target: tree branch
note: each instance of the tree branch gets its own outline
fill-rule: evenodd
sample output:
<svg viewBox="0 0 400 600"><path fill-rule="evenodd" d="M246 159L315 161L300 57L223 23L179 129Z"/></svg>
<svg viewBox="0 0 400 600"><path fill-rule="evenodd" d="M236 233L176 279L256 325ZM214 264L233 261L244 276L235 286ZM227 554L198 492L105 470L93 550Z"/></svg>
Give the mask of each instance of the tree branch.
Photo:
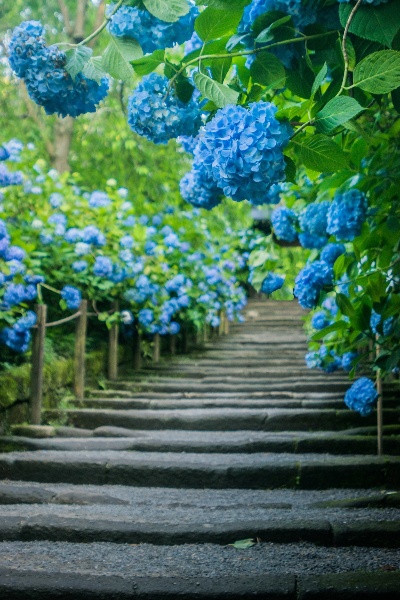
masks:
<svg viewBox="0 0 400 600"><path fill-rule="evenodd" d="M68 36L72 36L72 29L71 22L67 5L65 4L64 0L58 0L59 7L63 18L67 33Z"/></svg>
<svg viewBox="0 0 400 600"><path fill-rule="evenodd" d="M54 159L55 149L53 144L46 134L46 128L44 123L34 105L31 101L27 93L26 88L22 80L18 83L27 109L28 115L35 123L37 126L41 137L45 145L47 151L49 155L51 161Z"/></svg>

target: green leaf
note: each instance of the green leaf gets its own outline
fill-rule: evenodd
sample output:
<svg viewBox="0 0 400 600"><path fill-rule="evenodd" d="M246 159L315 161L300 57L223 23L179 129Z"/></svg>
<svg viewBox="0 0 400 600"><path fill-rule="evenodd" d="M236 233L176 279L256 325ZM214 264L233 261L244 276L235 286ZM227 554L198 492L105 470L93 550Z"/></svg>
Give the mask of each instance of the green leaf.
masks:
<svg viewBox="0 0 400 600"><path fill-rule="evenodd" d="M186 78L178 78L175 84L176 95L181 101L185 103L189 102L193 94L194 88Z"/></svg>
<svg viewBox="0 0 400 600"><path fill-rule="evenodd" d="M78 47L68 52L68 58L66 63L65 68L70 75L74 80L78 73L81 72L84 66L89 60L92 55L92 49L85 46L78 46Z"/></svg>
<svg viewBox="0 0 400 600"><path fill-rule="evenodd" d="M250 4L251 0L197 0L196 3L198 5L203 5L205 4L210 7L221 10L243 10L246 5Z"/></svg>
<svg viewBox="0 0 400 600"><path fill-rule="evenodd" d="M382 4L378 6L360 6L354 15L348 31L362 38L378 42L388 47L390 47L395 36L399 28L399 0L395 0L387 4ZM341 4L339 8L339 15L342 26L345 27L349 16L355 5L350 4Z"/></svg>
<svg viewBox="0 0 400 600"><path fill-rule="evenodd" d="M189 6L187 0L142 0L144 5L149 12L160 20L168 22L176 22L181 17L185 15L189 12Z"/></svg>
<svg viewBox="0 0 400 600"><path fill-rule="evenodd" d="M289 157L285 155L284 154L284 159L286 164L285 171L286 180L293 183L296 183L296 165L293 160Z"/></svg>
<svg viewBox="0 0 400 600"><path fill-rule="evenodd" d="M317 134L313 136L308 136L300 142L295 139L291 142L300 152L300 160L306 168L319 172L333 172L347 166L347 157L339 146L329 138L321 134Z"/></svg>
<svg viewBox="0 0 400 600"><path fill-rule="evenodd" d="M382 50L374 53L366 57L357 65L354 71L354 86L359 87L365 91L375 94L383 94L391 92L400 86L400 52L393 50Z"/></svg>
<svg viewBox="0 0 400 600"><path fill-rule="evenodd" d="M198 16L195 22L195 30L201 39L206 42L220 38L225 35L234 33L242 17L242 11L228 10L223 11L212 8L207 8Z"/></svg>
<svg viewBox="0 0 400 600"><path fill-rule="evenodd" d="M284 87L286 75L284 67L280 60L274 55L268 52L260 52L251 65L250 72L253 81L269 88L278 89Z"/></svg>
<svg viewBox="0 0 400 600"><path fill-rule="evenodd" d="M311 93L311 99L313 99L316 93L322 84L327 74L328 69L326 61L323 66L317 75L312 86Z"/></svg>
<svg viewBox="0 0 400 600"><path fill-rule="evenodd" d="M267 27L256 37L255 42L260 43L264 43L269 41L273 39L273 35L272 31L287 22L290 21L291 17L289 14L277 20Z"/></svg>
<svg viewBox="0 0 400 600"><path fill-rule="evenodd" d="M88 78L94 80L98 83L100 83L101 79L105 77L107 74L102 65L102 56L97 56L99 57L94 57L90 58L88 62L83 66L82 73Z"/></svg>
<svg viewBox="0 0 400 600"><path fill-rule="evenodd" d="M318 112L315 118L316 129L322 133L330 133L339 125L348 121L364 110L363 108L355 99L348 96L340 96L331 100L325 105L323 109Z"/></svg>
<svg viewBox="0 0 400 600"><path fill-rule="evenodd" d="M231 66L232 62L232 58L226 58L224 59L220 59L212 61L211 65L211 71L213 79L214 79L222 84Z"/></svg>
<svg viewBox="0 0 400 600"><path fill-rule="evenodd" d="M215 103L218 108L222 108L230 104L236 104L239 96L239 93L225 85L217 82L202 73L198 72L194 77L195 84L203 96Z"/></svg>
<svg viewBox="0 0 400 600"><path fill-rule="evenodd" d="M131 64L135 71L137 73L142 76L146 75L154 71L160 64L164 63L165 59L165 50L155 50L152 54L144 56L141 58L131 61Z"/></svg>
<svg viewBox="0 0 400 600"><path fill-rule="evenodd" d="M231 546L237 549L246 549L251 547L255 545L255 541L251 538L248 539L240 540L228 545Z"/></svg>
<svg viewBox="0 0 400 600"><path fill-rule="evenodd" d="M339 308L343 315L350 317L354 316L356 311L355 310L350 300L345 295L341 293L337 293L336 296L336 301Z"/></svg>
<svg viewBox="0 0 400 600"><path fill-rule="evenodd" d="M124 80L129 79L133 74L133 70L130 62L141 57L143 53L138 42L132 38L118 38L112 37L102 56L102 66L113 78Z"/></svg>
<svg viewBox="0 0 400 600"><path fill-rule="evenodd" d="M322 339L327 335L336 331L340 331L348 329L349 325L346 321L340 320L318 331L312 335L311 340L312 341L317 341Z"/></svg>

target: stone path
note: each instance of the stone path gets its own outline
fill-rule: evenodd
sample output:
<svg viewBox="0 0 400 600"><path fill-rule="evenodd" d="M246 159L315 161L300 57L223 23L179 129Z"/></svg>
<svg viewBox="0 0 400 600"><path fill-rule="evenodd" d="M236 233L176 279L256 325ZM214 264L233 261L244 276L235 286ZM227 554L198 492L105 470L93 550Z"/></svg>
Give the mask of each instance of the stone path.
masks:
<svg viewBox="0 0 400 600"><path fill-rule="evenodd" d="M83 405L61 412L65 425L42 428L34 439L29 429L19 428L12 437L0 438L0 525L0 597L6 600L68 598L161 600L165 598L198 599L291 599L400 598L399 508L400 504L400 405L398 387L393 383L385 388L385 457L376 458L375 415L366 420L344 408L343 395L349 384L344 374L327 375L310 371L304 365L305 342L301 320L302 312L295 303L253 302L248 307L246 324L233 327L230 335L217 338L195 353L123 378L105 390L92 392ZM51 410L44 416L50 423L61 415Z"/></svg>

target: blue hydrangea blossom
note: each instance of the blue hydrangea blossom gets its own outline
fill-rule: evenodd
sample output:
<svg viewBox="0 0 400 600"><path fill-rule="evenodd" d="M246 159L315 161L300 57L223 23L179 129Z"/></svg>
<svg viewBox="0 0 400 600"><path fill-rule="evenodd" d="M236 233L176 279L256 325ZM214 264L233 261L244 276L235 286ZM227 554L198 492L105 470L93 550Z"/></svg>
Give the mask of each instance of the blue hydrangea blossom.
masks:
<svg viewBox="0 0 400 600"><path fill-rule="evenodd" d="M357 189L353 189L343 193L336 192L334 199L329 208L328 215L328 219L327 232L332 235L335 235L338 240L349 241L360 235L362 226L366 218L368 206L368 202L364 193Z"/></svg>
<svg viewBox="0 0 400 600"><path fill-rule="evenodd" d="M271 219L275 234L277 238L289 242L293 242L297 240L298 234L296 230L296 226L298 221L298 218L295 212L285 207L278 207L272 212Z"/></svg>
<svg viewBox="0 0 400 600"><path fill-rule="evenodd" d="M350 409L358 412L363 416L367 416L372 413L376 401L378 396L375 386L372 380L366 377L362 377L355 382L345 394L344 402Z"/></svg>
<svg viewBox="0 0 400 600"><path fill-rule="evenodd" d="M261 288L261 292L267 294L271 294L281 288L284 284L285 278L281 276L274 273L269 273L263 280Z"/></svg>
<svg viewBox="0 0 400 600"><path fill-rule="evenodd" d="M314 308L318 301L319 295L323 288L333 284L333 269L323 261L316 261L311 264L304 267L296 277L295 282L294 294L303 308Z"/></svg>

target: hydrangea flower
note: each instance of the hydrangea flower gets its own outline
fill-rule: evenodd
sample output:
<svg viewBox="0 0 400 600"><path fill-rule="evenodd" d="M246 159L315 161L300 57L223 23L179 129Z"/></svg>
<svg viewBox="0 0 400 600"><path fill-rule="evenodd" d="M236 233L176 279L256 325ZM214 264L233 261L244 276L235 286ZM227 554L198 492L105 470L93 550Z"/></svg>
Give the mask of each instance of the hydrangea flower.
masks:
<svg viewBox="0 0 400 600"><path fill-rule="evenodd" d="M326 201L321 202L314 202L310 204L300 213L299 222L301 229L305 232L318 236L326 236L328 210L330 206L330 202Z"/></svg>
<svg viewBox="0 0 400 600"><path fill-rule="evenodd" d="M83 256L87 255L91 252L91 248L90 244L82 242L78 242L75 246L75 254L79 256Z"/></svg>
<svg viewBox="0 0 400 600"><path fill-rule="evenodd" d="M172 321L169 326L169 332L171 335L175 335L178 334L181 328L179 323Z"/></svg>
<svg viewBox="0 0 400 600"><path fill-rule="evenodd" d="M275 234L277 238L289 242L293 242L297 240L298 235L296 230L296 226L298 218L295 212L285 207L279 207L272 212L271 219Z"/></svg>
<svg viewBox="0 0 400 600"><path fill-rule="evenodd" d="M323 247L326 243L328 238L325 236L320 236L306 232L301 232L298 237L302 247L310 249L319 249Z"/></svg>
<svg viewBox="0 0 400 600"><path fill-rule="evenodd" d="M300 0L253 0L244 10L243 16L238 28L239 33L250 33L255 19L264 14L271 11L280 11L286 13L292 17L297 28L302 28L315 22L316 18L316 11L312 4L305 3Z"/></svg>
<svg viewBox="0 0 400 600"><path fill-rule="evenodd" d="M185 43L184 47L184 51L185 55L186 55L197 50L201 48L203 44L203 42L196 32L194 31L190 39Z"/></svg>
<svg viewBox="0 0 400 600"><path fill-rule="evenodd" d="M290 138L289 128L275 118L276 107L268 102L250 103L248 110L241 106L229 105L218 111L212 120L208 122L199 137L199 149L198 158L222 190L226 196L238 201L246 199L257 204L264 201L270 187L285 178L285 163L282 150Z"/></svg>
<svg viewBox="0 0 400 600"><path fill-rule="evenodd" d="M324 287L333 283L333 272L331 267L322 261L316 261L311 264L304 267L296 277L295 282L294 294L303 308L314 308L316 305L321 291Z"/></svg>
<svg viewBox="0 0 400 600"><path fill-rule="evenodd" d="M139 311L138 316L138 320L141 325L143 325L143 327L147 328L151 325L154 320L154 314L152 310L150 309L144 308Z"/></svg>
<svg viewBox="0 0 400 600"><path fill-rule="evenodd" d="M285 278L281 276L274 273L269 273L263 280L261 288L261 292L267 294L271 294L275 291L281 288L284 284Z"/></svg>
<svg viewBox="0 0 400 600"><path fill-rule="evenodd" d="M53 208L59 208L62 204L64 200L64 196L61 193L55 192L50 195L49 200L50 203Z"/></svg>
<svg viewBox="0 0 400 600"><path fill-rule="evenodd" d="M348 372L353 368L353 363L354 359L358 356L356 352L348 352L342 355L342 369Z"/></svg>
<svg viewBox="0 0 400 600"><path fill-rule="evenodd" d="M5 165L0 164L0 188L9 186L14 185L18 185L22 184L23 180L22 173L18 171L14 172L9 171Z"/></svg>
<svg viewBox="0 0 400 600"><path fill-rule="evenodd" d="M190 4L190 9L187 15L183 16L177 21L173 23L162 21L151 14L147 10L129 6L121 6L111 19L108 27L111 34L117 37L131 37L136 39L140 44L145 53L150 53L158 49L171 48L177 44L181 44L191 38L194 28L194 21L198 14L198 10L191 1ZM110 12L114 5L112 3L109 7Z"/></svg>
<svg viewBox="0 0 400 600"><path fill-rule="evenodd" d="M327 230L330 235L335 235L338 240L351 241L361 233L362 226L366 218L368 206L368 202L364 193L357 189L353 189L343 193L336 193L333 201L330 206L328 213L328 223Z"/></svg>
<svg viewBox="0 0 400 600"><path fill-rule="evenodd" d="M96 256L95 263L93 267L93 272L95 276L102 277L108 277L112 274L113 268L113 264L110 258L103 256Z"/></svg>
<svg viewBox="0 0 400 600"><path fill-rule="evenodd" d="M67 60L66 54L59 50L57 46L47 46L44 39L44 29L39 21L25 21L14 29L9 46L9 59L10 65L18 77L23 78L29 95L35 103L44 107L47 114L57 113L63 117L69 115L75 117L88 112L95 112L97 104L108 94L108 79L103 77L99 83L86 77L79 72L74 81L65 68Z"/></svg>
<svg viewBox="0 0 400 600"><path fill-rule="evenodd" d="M81 273L85 271L88 267L88 263L86 261L82 260L78 261L74 261L72 264L72 269L77 273Z"/></svg>
<svg viewBox="0 0 400 600"><path fill-rule="evenodd" d="M327 317L326 313L323 311L317 311L312 317L311 324L313 328L317 330L321 330L330 325L332 323L331 322Z"/></svg>
<svg viewBox="0 0 400 600"><path fill-rule="evenodd" d="M36 323L36 314L32 311L28 311L24 316L17 320L13 326L4 328L0 333L0 341L16 352L21 353L25 353L28 349L31 338L30 329L32 329Z"/></svg>
<svg viewBox="0 0 400 600"><path fill-rule="evenodd" d="M195 160L192 167L192 170L185 174L180 182L180 192L184 200L196 207L210 210L221 203L223 196L221 189L217 185L214 179L200 161Z"/></svg>
<svg viewBox="0 0 400 600"><path fill-rule="evenodd" d="M104 246L106 242L104 235L96 226L90 225L83 229L82 234L82 240L87 244L92 244L95 246Z"/></svg>
<svg viewBox="0 0 400 600"><path fill-rule="evenodd" d="M194 155L194 152L196 147L198 143L198 141L197 137L190 136L184 135L180 135L182 136L178 136L177 141L188 154L190 154Z"/></svg>
<svg viewBox="0 0 400 600"><path fill-rule="evenodd" d="M373 310L372 311L370 321L370 327L374 334L378 334L378 327L380 323L382 318L380 314ZM394 322L394 316L384 320L383 325L381 330L384 336L388 336L392 333Z"/></svg>
<svg viewBox="0 0 400 600"><path fill-rule="evenodd" d="M108 206L112 203L109 197L105 192L99 191L95 191L91 193L89 201L89 206L92 208L103 208Z"/></svg>
<svg viewBox="0 0 400 600"><path fill-rule="evenodd" d="M82 297L81 296L81 292L76 288L72 286L66 285L61 291L61 295L62 299L66 302L68 309L75 310L79 309L81 302Z"/></svg>
<svg viewBox="0 0 400 600"><path fill-rule="evenodd" d="M120 314L121 320L124 325L130 325L134 323L134 318L131 311L127 310L123 310Z"/></svg>
<svg viewBox="0 0 400 600"><path fill-rule="evenodd" d="M19 140L14 138L3 144L3 146L9 155L8 159L12 162L20 162L21 158L21 153L25 145ZM27 144L27 148L32 150L34 148L33 144Z"/></svg>
<svg viewBox="0 0 400 600"><path fill-rule="evenodd" d="M7 261L13 261L11 260L21 261L25 259L26 254L25 250L24 250L18 246L9 246L6 250L4 254L4 259Z"/></svg>
<svg viewBox="0 0 400 600"><path fill-rule="evenodd" d="M128 124L133 131L157 144L165 144L171 139L183 135L196 135L202 123L200 107L193 98L186 104L177 98L173 90L168 90L168 79L164 76L156 73L152 73L143 78L130 97L128 107Z"/></svg>
<svg viewBox="0 0 400 600"><path fill-rule="evenodd" d="M367 416L372 413L374 405L378 397L378 394L372 380L366 377L362 377L355 382L345 394L344 402L350 409L358 412L363 416Z"/></svg>
<svg viewBox="0 0 400 600"><path fill-rule="evenodd" d="M4 161L10 158L10 155L8 151L4 145L0 146L0 161Z"/></svg>
<svg viewBox="0 0 400 600"><path fill-rule="evenodd" d="M342 244L333 243L329 243L323 248L321 252L320 259L328 264L333 266L338 257L346 252L345 246Z"/></svg>

